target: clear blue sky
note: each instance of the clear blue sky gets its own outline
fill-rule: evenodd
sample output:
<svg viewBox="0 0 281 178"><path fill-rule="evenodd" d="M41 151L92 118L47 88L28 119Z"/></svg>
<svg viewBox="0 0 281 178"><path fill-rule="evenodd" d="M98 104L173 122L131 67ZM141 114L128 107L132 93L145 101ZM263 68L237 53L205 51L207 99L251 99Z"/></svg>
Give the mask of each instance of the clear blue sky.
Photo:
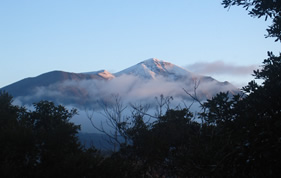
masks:
<svg viewBox="0 0 281 178"><path fill-rule="evenodd" d="M215 63L219 61L227 65L240 66L260 65L268 50L278 53L281 43L275 43L272 38L265 39L266 29L270 22L248 16L246 11L240 7L234 7L227 11L221 4L221 0L174 0L81 0L1 0L0 5L0 48L1 74L0 87L7 85L27 77L33 77L48 71L59 70L74 72L86 72L106 69L112 72L116 72L135 64L143 60L154 57L163 60L185 67L199 62L204 63Z"/></svg>

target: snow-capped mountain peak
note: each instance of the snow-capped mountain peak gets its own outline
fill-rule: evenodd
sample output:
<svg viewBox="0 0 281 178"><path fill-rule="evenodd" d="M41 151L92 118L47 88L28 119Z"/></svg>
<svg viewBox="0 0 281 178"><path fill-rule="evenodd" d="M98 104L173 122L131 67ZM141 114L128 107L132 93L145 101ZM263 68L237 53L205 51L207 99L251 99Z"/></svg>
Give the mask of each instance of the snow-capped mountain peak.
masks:
<svg viewBox="0 0 281 178"><path fill-rule="evenodd" d="M152 59L148 59L140 63L140 64L144 65L149 68L153 71L154 70L161 70L159 71L163 70L164 71L172 67L173 66L174 66L173 64L160 60L156 58L150 58Z"/></svg>
<svg viewBox="0 0 281 178"><path fill-rule="evenodd" d="M155 79L158 76L168 77L166 76L173 77L170 79L177 79L183 77L189 76L192 77L193 75L192 73L181 67L175 65L171 63L160 60L156 58L152 58L145 60L131 67L117 73L116 72L116 76L127 75L134 75L143 78L151 79Z"/></svg>

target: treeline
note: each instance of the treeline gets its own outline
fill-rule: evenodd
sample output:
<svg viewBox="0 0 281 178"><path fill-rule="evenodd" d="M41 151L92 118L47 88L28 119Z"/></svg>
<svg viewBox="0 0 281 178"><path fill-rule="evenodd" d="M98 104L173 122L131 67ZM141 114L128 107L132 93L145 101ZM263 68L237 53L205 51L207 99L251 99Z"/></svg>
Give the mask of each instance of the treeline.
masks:
<svg viewBox="0 0 281 178"><path fill-rule="evenodd" d="M0 163L1 177L269 177L273 177L280 174L281 162L281 92L281 56L277 57L269 52L269 58L265 60L262 70L253 71L257 79L264 79L263 83L259 85L253 81L243 88L245 96L236 95L230 98L227 93L220 93L211 99L202 104L203 111L195 114L203 121L199 122L194 121L194 115L187 108L175 110L169 108L166 113L160 116L153 122L143 122L144 113L139 112L131 117L129 126L121 122L116 125L122 135L128 141L120 143L120 149L109 155L104 155L94 148L86 148L81 145L77 137L79 127L68 121L75 114L77 110L68 110L62 106L56 106L52 102L42 101L34 105L35 110L31 111L19 106L12 105L12 98L8 93L2 92L0 96Z"/></svg>

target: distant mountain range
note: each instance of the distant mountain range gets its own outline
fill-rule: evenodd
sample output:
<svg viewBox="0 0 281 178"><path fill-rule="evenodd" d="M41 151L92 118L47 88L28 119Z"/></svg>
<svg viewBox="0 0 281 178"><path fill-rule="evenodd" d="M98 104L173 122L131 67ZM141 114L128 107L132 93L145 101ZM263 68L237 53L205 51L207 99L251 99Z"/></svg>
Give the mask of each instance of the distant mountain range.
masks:
<svg viewBox="0 0 281 178"><path fill-rule="evenodd" d="M166 96L172 96L180 100L186 100L190 99L183 89L193 94L195 85L199 84L196 90L197 96L201 99L210 98L220 91L229 91L230 94L235 94L239 92L238 89L228 82L220 82L211 77L196 74L176 65L153 58L141 62L133 66L119 72L113 74L105 70L95 72L81 73L74 73L59 71L54 71L42 74L36 77L26 78L0 89L8 92L13 95L16 101L21 104L30 104L42 100L50 100L60 104L77 106L78 107L93 106L98 101L102 101L109 102L112 95L117 94L127 102L149 101L160 94L164 94Z"/></svg>

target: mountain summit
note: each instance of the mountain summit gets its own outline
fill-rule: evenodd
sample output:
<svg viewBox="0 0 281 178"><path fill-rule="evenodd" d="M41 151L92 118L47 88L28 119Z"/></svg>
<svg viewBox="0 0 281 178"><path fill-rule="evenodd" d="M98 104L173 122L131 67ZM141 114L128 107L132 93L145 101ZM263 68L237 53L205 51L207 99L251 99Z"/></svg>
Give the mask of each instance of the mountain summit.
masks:
<svg viewBox="0 0 281 178"><path fill-rule="evenodd" d="M136 76L136 77L148 80L160 78L165 78L165 80L170 81L177 81L190 84L194 84L194 82L198 82L199 81L203 83L212 82L213 82L219 85L231 85L230 83L226 82L219 82L213 78L209 76L204 76L188 71L188 70L174 64L155 58L152 58L145 60L135 65L121 71L115 74L116 77L119 77L123 75ZM236 88L233 86L229 88Z"/></svg>
<svg viewBox="0 0 281 178"><path fill-rule="evenodd" d="M184 77L192 77L193 75L192 73L183 68L168 62L163 61L155 58L152 58L145 60L133 66L119 72L115 74L116 76L127 75L132 75L147 79L154 79L159 76L166 77L177 80L178 79Z"/></svg>

